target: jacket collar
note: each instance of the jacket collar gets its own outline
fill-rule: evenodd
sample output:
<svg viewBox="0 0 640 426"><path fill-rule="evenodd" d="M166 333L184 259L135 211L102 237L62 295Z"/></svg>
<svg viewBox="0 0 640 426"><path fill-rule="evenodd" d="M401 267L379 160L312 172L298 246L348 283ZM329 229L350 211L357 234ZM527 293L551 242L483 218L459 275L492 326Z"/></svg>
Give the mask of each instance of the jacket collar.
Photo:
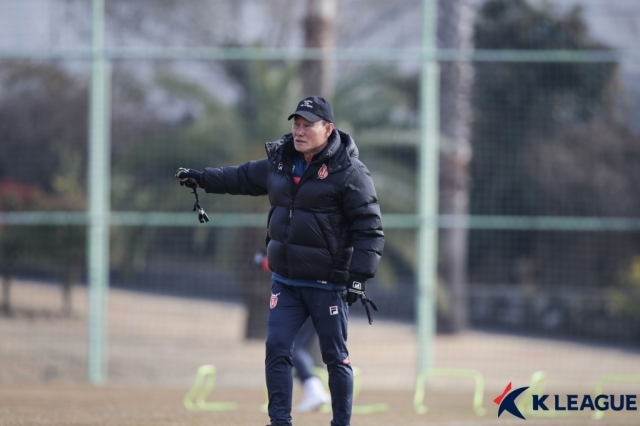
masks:
<svg viewBox="0 0 640 426"><path fill-rule="evenodd" d="M350 157L357 158L359 154L357 147L350 135L338 129L334 129L333 133L330 136L327 146L319 153L314 156L313 162L321 162L328 165L331 171L349 167L351 164ZM293 135L289 133L280 138L278 141L268 142L265 145L267 156L272 163L277 164L281 162L291 164L291 155L298 155L293 144Z"/></svg>

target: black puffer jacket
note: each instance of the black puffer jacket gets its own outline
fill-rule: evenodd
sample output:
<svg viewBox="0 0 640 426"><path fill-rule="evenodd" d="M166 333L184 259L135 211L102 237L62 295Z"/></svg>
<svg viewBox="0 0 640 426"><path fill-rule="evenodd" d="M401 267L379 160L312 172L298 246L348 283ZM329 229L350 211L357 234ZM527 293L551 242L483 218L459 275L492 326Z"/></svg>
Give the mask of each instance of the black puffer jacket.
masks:
<svg viewBox="0 0 640 426"><path fill-rule="evenodd" d="M284 135L280 140L266 144L267 158L232 167L206 168L200 182L206 192L251 195L269 195L271 206L268 217L267 252L270 269L279 275L288 279L323 281L335 284L346 284L350 277L363 281L374 276L382 253L384 242L379 205L370 172L358 159L358 150L352 138L347 134L336 129L330 137L327 147L315 156L297 185L293 184L292 155L301 155L295 151L291 134Z"/></svg>

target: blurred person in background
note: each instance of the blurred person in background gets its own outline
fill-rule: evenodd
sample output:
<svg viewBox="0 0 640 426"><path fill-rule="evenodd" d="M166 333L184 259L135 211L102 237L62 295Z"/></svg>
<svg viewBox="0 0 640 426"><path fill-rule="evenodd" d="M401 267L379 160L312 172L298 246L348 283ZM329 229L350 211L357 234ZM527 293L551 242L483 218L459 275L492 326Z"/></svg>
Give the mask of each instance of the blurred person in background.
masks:
<svg viewBox="0 0 640 426"><path fill-rule="evenodd" d="M268 195L271 205L267 220L267 262L272 274L272 282L266 346L265 372L268 395L268 412L272 426L292 426L292 351L296 337L309 316L317 333L323 360L327 367L333 417L331 426L349 426L352 410L353 388L353 373L346 344L349 306L360 301L369 314L368 303L377 311L376 305L365 297L365 282L376 274L384 245L380 210L371 174L358 157L358 150L351 136L335 127L332 107L325 98L313 96L302 100L288 119L293 119L292 132L273 142L266 143L266 158L245 163L239 166L205 168L203 172L179 167L175 175L182 185L193 188L199 186L208 193L253 195Z"/></svg>

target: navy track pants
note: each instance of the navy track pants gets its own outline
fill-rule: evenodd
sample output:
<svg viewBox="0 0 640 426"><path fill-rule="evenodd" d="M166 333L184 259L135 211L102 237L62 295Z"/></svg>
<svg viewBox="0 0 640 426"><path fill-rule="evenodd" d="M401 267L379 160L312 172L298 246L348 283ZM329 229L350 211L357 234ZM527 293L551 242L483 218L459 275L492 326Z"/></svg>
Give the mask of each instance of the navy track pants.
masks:
<svg viewBox="0 0 640 426"><path fill-rule="evenodd" d="M323 361L327 366L333 416L332 426L350 426L353 392L353 375L346 346L348 322L348 304L341 299L342 292L306 287L295 287L273 282L266 344L265 374L269 400L268 411L272 425L283 426L291 426L292 393L293 383L291 354L296 337L306 319L310 316L318 336Z"/></svg>

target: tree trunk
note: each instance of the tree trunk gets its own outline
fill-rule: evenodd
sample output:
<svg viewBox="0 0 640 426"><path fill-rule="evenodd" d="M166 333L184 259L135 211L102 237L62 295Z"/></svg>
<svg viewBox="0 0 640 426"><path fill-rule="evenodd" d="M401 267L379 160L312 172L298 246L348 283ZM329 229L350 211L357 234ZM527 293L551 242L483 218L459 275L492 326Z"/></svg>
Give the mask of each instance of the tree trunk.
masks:
<svg viewBox="0 0 640 426"><path fill-rule="evenodd" d="M244 303L247 310L247 314L245 326L245 338L264 340L267 334L267 322L269 306L270 292L270 274L252 263L254 254L264 248L264 232L253 229L247 229L239 232L240 247L245 247L252 251L241 250L240 256L246 256L246 266L240 274L242 282L243 296Z"/></svg>
<svg viewBox="0 0 640 426"><path fill-rule="evenodd" d="M441 138L440 198L440 210L442 214L453 215L467 215L469 200L469 164L473 152L470 144L471 106L471 92L473 80L473 70L471 62L441 62L440 124ZM468 229L461 227L453 227L440 230L440 243L441 255L439 269L441 279L444 283L449 301L450 311L440 313L440 327L441 331L456 332L468 327L467 247ZM472 45L473 15L468 0L438 0L438 42L440 48L457 49L470 49Z"/></svg>
<svg viewBox="0 0 640 426"><path fill-rule="evenodd" d="M11 279L12 279L10 271L5 271L2 278L2 302L0 306L0 312L4 315L9 316L12 312L10 302L10 293Z"/></svg>
<svg viewBox="0 0 640 426"><path fill-rule="evenodd" d="M301 67L304 96L318 95L326 98L330 101L334 94L335 86L335 63L333 51L335 47L335 22L337 10L337 0L307 0L307 12L304 22L305 47L322 49L324 53L321 60L304 61ZM323 365L317 334L308 344L307 350L313 359L315 365Z"/></svg>
<svg viewBox="0 0 640 426"><path fill-rule="evenodd" d="M243 296L247 312L247 319L245 327L245 339L262 339L266 338L267 319L270 294L270 278L269 274L250 264L252 259L247 257L247 268L242 272ZM305 47L332 49L334 45L334 24L337 5L336 0L307 0L307 14L304 21ZM333 75L333 55L330 51L325 54L321 60L303 61L301 70L302 74L304 96L318 95L329 98L333 95L334 86ZM264 247L258 243L263 241L264 235L261 231L249 230L241 232L242 247L255 247L254 253ZM312 353L315 359L317 355Z"/></svg>
<svg viewBox="0 0 640 426"><path fill-rule="evenodd" d="M73 308L72 303L72 290L74 278L74 273L73 268L70 264L64 268L62 279L62 316L71 316Z"/></svg>
<svg viewBox="0 0 640 426"><path fill-rule="evenodd" d="M302 76L304 96L318 95L327 98L332 98L335 86L334 74L334 56L332 51L335 46L335 18L337 10L337 0L307 0L307 11L304 22L305 47L323 49L322 60L309 60L303 61L301 70Z"/></svg>

